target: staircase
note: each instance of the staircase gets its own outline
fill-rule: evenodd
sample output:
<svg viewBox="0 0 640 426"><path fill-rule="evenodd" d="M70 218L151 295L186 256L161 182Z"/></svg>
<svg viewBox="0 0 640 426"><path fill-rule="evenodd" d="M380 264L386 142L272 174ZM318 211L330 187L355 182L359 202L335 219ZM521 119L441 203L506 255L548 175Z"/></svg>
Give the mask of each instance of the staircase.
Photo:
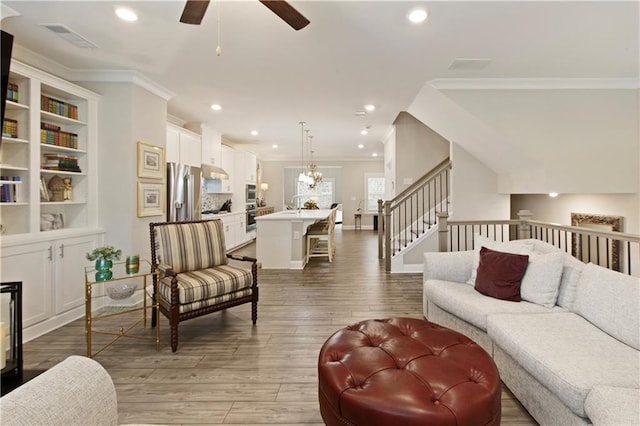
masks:
<svg viewBox="0 0 640 426"><path fill-rule="evenodd" d="M449 212L450 170L452 166L451 159L447 158L405 190L391 200L386 201L378 200L378 216L381 220L381 224L378 228L378 256L385 259L385 271L390 272L415 272L413 271L402 271L406 256L416 248L428 242L430 236L436 234L438 220L436 212ZM437 238L433 237L433 239L437 251Z"/></svg>

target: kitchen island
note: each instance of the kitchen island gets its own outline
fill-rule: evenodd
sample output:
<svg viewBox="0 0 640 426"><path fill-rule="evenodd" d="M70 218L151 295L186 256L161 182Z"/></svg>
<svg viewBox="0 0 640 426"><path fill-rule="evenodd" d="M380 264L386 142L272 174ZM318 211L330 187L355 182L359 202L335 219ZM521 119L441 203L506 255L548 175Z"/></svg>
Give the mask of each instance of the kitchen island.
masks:
<svg viewBox="0 0 640 426"><path fill-rule="evenodd" d="M307 228L314 223L328 218L331 213L331 209L309 210L286 210L262 216L256 217L257 230L256 241L256 256L263 269L303 269L306 262L306 236Z"/></svg>

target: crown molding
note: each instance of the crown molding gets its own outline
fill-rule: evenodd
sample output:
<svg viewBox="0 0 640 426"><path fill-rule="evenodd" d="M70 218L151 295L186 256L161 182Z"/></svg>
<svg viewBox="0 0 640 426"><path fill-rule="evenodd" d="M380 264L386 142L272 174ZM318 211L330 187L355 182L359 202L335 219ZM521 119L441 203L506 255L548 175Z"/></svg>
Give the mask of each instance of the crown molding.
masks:
<svg viewBox="0 0 640 426"><path fill-rule="evenodd" d="M131 70L98 70L76 69L70 68L60 63L32 51L19 45L14 45L14 57L24 63L52 74L69 81L76 82L124 82L134 84L168 101L175 96L175 94L152 80L140 72Z"/></svg>
<svg viewBox="0 0 640 426"><path fill-rule="evenodd" d="M137 71L127 70L76 70L71 71L72 80L77 81L104 82L126 82L134 84L168 101L175 96L175 94L152 80L141 73Z"/></svg>
<svg viewBox="0 0 640 426"><path fill-rule="evenodd" d="M603 89L636 90L640 88L640 78L634 78L606 79L590 78L572 78L564 79L560 78L524 79L493 78L477 79L454 78L450 79L445 78L443 79L435 79L428 82L431 86L439 90L471 89L476 90L548 90L575 89Z"/></svg>

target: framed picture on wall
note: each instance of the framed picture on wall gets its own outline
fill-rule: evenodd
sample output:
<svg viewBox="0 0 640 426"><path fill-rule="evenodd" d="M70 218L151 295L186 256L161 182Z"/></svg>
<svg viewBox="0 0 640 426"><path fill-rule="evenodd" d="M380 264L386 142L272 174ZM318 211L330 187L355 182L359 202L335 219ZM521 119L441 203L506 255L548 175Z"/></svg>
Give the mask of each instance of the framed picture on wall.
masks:
<svg viewBox="0 0 640 426"><path fill-rule="evenodd" d="M137 174L139 178L164 179L165 163L164 148L143 142L138 142L137 165Z"/></svg>
<svg viewBox="0 0 640 426"><path fill-rule="evenodd" d="M163 183L138 182L137 211L138 217L157 216L162 216L165 212L165 187Z"/></svg>

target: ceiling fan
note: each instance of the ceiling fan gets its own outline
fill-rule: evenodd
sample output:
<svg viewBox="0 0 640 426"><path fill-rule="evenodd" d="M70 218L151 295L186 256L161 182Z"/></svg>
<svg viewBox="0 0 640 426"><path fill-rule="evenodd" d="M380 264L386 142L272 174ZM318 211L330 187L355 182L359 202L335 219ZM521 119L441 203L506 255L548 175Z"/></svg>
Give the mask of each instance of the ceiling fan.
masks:
<svg viewBox="0 0 640 426"><path fill-rule="evenodd" d="M307 26L311 22L286 1L280 0L258 0L264 5L297 31ZM199 25L203 18L209 4L211 0L187 0L186 4L179 22L190 24Z"/></svg>

